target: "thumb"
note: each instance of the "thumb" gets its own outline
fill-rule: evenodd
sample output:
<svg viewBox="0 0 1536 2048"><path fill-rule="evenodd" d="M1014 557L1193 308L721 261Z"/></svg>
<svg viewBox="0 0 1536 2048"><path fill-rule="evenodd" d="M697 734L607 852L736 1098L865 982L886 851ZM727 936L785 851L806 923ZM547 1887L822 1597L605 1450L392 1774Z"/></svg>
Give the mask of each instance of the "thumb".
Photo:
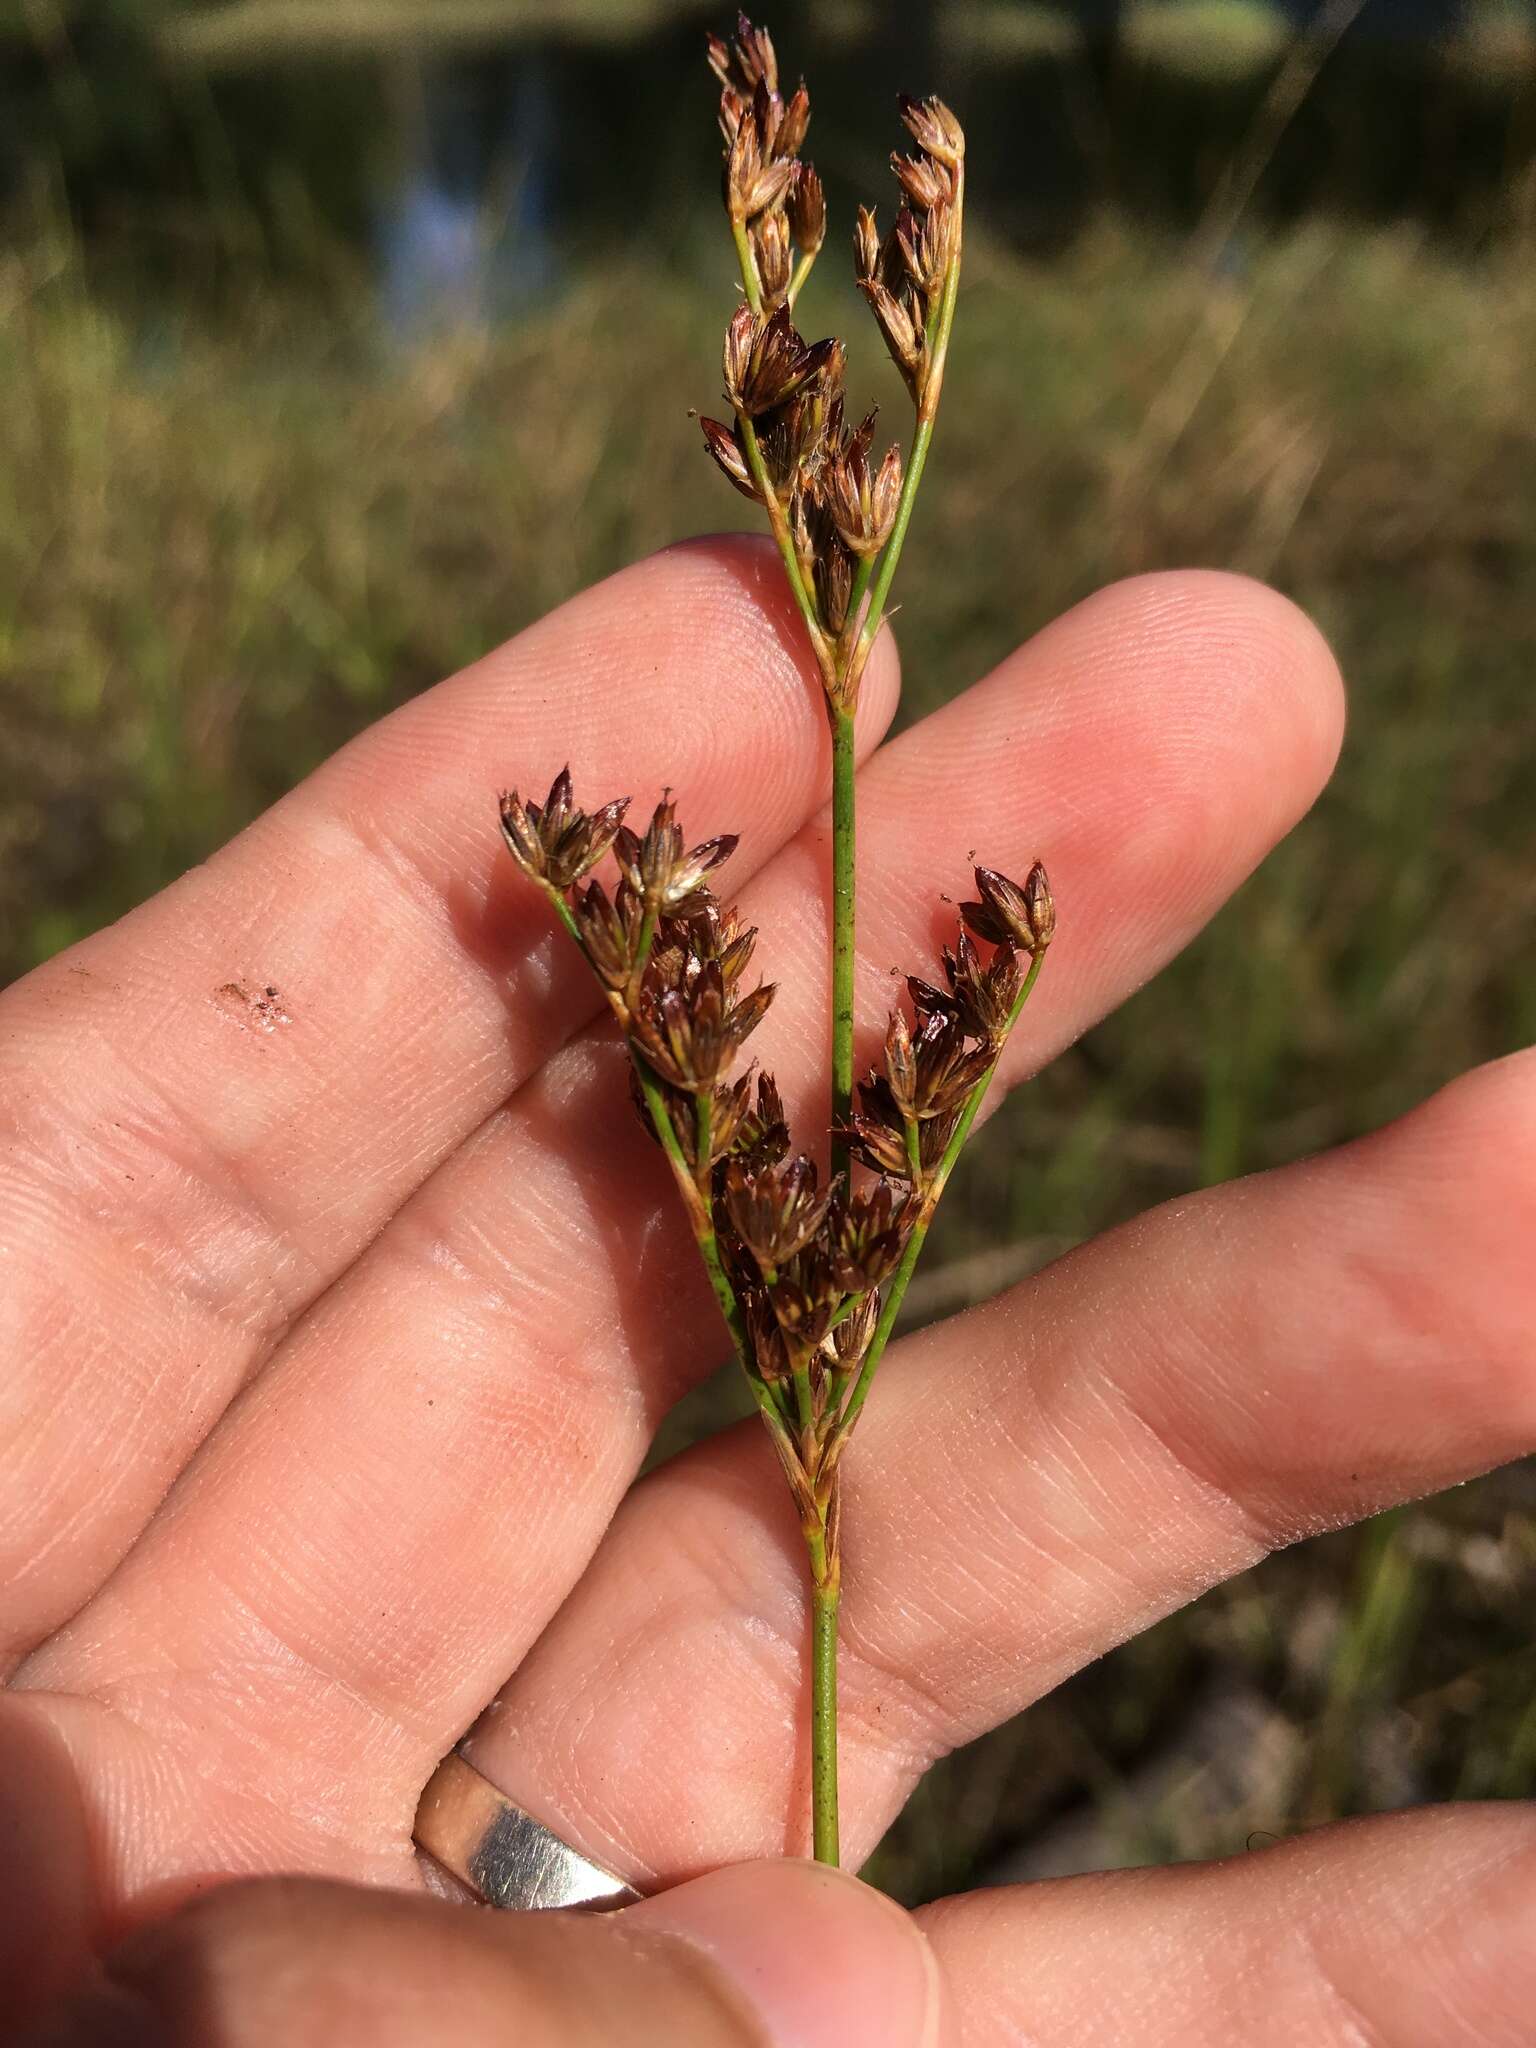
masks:
<svg viewBox="0 0 1536 2048"><path fill-rule="evenodd" d="M227 1885L132 1939L108 1958L103 1975L33 2038L33 2048L257 2048L279 2039L289 2048L331 2048L337 2041L367 2041L371 2048L414 2048L439 2040L463 2048L803 2048L939 2048L937 1972L926 1941L906 1913L851 1877L812 1864L768 1863L731 1867L619 1912L501 1914L426 1897L294 1878Z"/></svg>

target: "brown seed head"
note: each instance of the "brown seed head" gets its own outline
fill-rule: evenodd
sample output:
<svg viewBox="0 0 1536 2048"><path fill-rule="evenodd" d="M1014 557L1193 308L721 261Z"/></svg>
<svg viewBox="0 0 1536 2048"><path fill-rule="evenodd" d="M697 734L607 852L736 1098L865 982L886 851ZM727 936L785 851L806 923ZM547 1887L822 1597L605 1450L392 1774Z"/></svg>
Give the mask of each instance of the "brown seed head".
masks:
<svg viewBox="0 0 1536 2048"><path fill-rule="evenodd" d="M728 1218L740 1241L749 1249L765 1272L783 1266L816 1236L838 1184L819 1190L816 1164L804 1155L754 1172L738 1161L727 1162L722 1183L722 1198Z"/></svg>
<svg viewBox="0 0 1536 2048"><path fill-rule="evenodd" d="M634 1036L648 1062L666 1083L696 1095L711 1089L724 1077L738 1050L766 1013L775 991L765 984L743 998L731 999L716 963L706 963L691 988L666 987L657 993L648 975L634 1021Z"/></svg>
<svg viewBox="0 0 1536 2048"><path fill-rule="evenodd" d="M764 305L771 312L787 301L793 266L793 249L789 223L783 211L771 210L762 213L750 231L752 255Z"/></svg>
<svg viewBox="0 0 1536 2048"><path fill-rule="evenodd" d="M822 183L813 165L797 162L786 202L788 222L796 244L805 256L814 256L822 246L826 229L826 203Z"/></svg>
<svg viewBox="0 0 1536 2048"><path fill-rule="evenodd" d="M1030 926L1036 953L1043 951L1050 943L1055 933L1056 919L1054 901L1043 864L1037 861L1032 868L1026 882L1025 893Z"/></svg>
<svg viewBox="0 0 1536 2048"><path fill-rule="evenodd" d="M861 204L858 211L854 242L856 280L863 286L876 282L881 266L881 246L873 210Z"/></svg>
<svg viewBox="0 0 1536 2048"><path fill-rule="evenodd" d="M927 352L920 320L914 320L911 308L882 282L876 280L861 284L891 356L915 398L920 397L925 370Z"/></svg>
<svg viewBox="0 0 1536 2048"><path fill-rule="evenodd" d="M757 1078L756 1105L743 1110L736 1131L733 1146L734 1154L749 1171L755 1172L777 1163L788 1152L789 1132L781 1098L771 1075L762 1072Z"/></svg>
<svg viewBox="0 0 1536 2048"><path fill-rule="evenodd" d="M973 1088L990 1067L993 1055L988 1047L969 1049L961 1019L935 1012L923 1018L913 1041L916 1071L912 1091L912 1113L921 1119L945 1118L962 1108Z"/></svg>
<svg viewBox="0 0 1536 2048"><path fill-rule="evenodd" d="M872 1290L862 1295L852 1310L837 1324L832 1333L832 1344L838 1364L845 1370L858 1364L867 1350L877 1324L880 1310L880 1296Z"/></svg>
<svg viewBox="0 0 1536 2048"><path fill-rule="evenodd" d="M791 181L793 168L790 160L771 160L766 157L756 119L743 118L738 125L727 155L724 175L724 189L727 208L734 220L745 222L783 201Z"/></svg>
<svg viewBox="0 0 1536 2048"><path fill-rule="evenodd" d="M947 206L952 199L954 191L953 178L942 164L930 157L910 158L899 152L892 152L890 162L907 200L917 209L924 210Z"/></svg>
<svg viewBox="0 0 1536 2048"><path fill-rule="evenodd" d="M901 118L920 148L950 170L957 170L964 160L965 144L963 130L952 112L936 96L921 100L902 94L898 99Z"/></svg>
<svg viewBox="0 0 1536 2048"><path fill-rule="evenodd" d="M739 843L736 835L725 835L706 841L685 853L681 828L675 821L675 805L665 798L657 807L643 839L627 827L617 830L613 848L622 874L636 894L663 911L678 913L705 909L709 899L701 887L704 875L724 862Z"/></svg>
<svg viewBox="0 0 1536 2048"><path fill-rule="evenodd" d="M930 306L936 302L941 293L949 261L953 208L944 207L919 216L905 206L899 212L893 233L903 272Z"/></svg>
<svg viewBox="0 0 1536 2048"><path fill-rule="evenodd" d="M891 1012L884 1047L885 1072L892 1097L904 1116L915 1114L915 1099L917 1068L911 1032L904 1012L899 1007Z"/></svg>
<svg viewBox="0 0 1536 2048"><path fill-rule="evenodd" d="M841 1295L822 1249L813 1242L784 1264L769 1291L769 1298L793 1364L800 1366L807 1363L827 1335Z"/></svg>
<svg viewBox="0 0 1536 2048"><path fill-rule="evenodd" d="M875 1072L863 1079L858 1085L859 1107L850 1119L845 1133L856 1155L876 1172L900 1182L911 1179L911 1165L907 1149L906 1120L884 1073Z"/></svg>
<svg viewBox="0 0 1536 2048"><path fill-rule="evenodd" d="M893 528L901 494L902 464L899 447L891 447L877 471L871 473L866 442L854 435L845 453L828 465L824 482L832 518L845 544L856 556L876 555L882 550Z"/></svg>
<svg viewBox="0 0 1536 2048"><path fill-rule="evenodd" d="M795 158L807 136L811 109L807 90L802 82L787 102L783 102L777 118L773 142L773 153L780 158Z"/></svg>
<svg viewBox="0 0 1536 2048"><path fill-rule="evenodd" d="M967 1032L997 1049L1009 1028L1014 1008L1025 981L1027 957L1010 940L999 944L990 963L983 967L979 955L963 927L953 950L945 948L942 959L952 992L951 1004Z"/></svg>
<svg viewBox="0 0 1536 2048"><path fill-rule="evenodd" d="M828 1231L828 1252L834 1278L843 1290L862 1294L879 1286L899 1264L908 1236L906 1193L889 1181L883 1180L833 1204Z"/></svg>
<svg viewBox="0 0 1536 2048"><path fill-rule="evenodd" d="M1042 864L1036 863L1023 888L999 873L979 866L974 871L981 902L961 904L961 916L978 937L995 944L1010 942L1029 954L1044 950L1054 931L1054 908Z"/></svg>
<svg viewBox="0 0 1536 2048"><path fill-rule="evenodd" d="M612 901L600 882L593 881L581 892L572 909L590 962L602 983L614 992L625 988L633 971L643 914L643 904L626 882L621 882Z"/></svg>
<svg viewBox="0 0 1536 2048"><path fill-rule="evenodd" d="M787 1379L792 1369L782 1330L766 1293L760 1286L743 1290L743 1305L756 1368L761 1378L771 1383Z"/></svg>
<svg viewBox="0 0 1536 2048"><path fill-rule="evenodd" d="M499 801L501 828L510 852L525 872L561 890L572 886L602 859L619 832L629 799L616 799L589 815L575 808L568 767L557 774L543 806L522 800L516 791L504 792Z"/></svg>
<svg viewBox="0 0 1536 2048"><path fill-rule="evenodd" d="M751 475L740 438L735 429L711 418L701 418L700 423L709 453L728 480L740 493L755 503L762 503L761 496Z"/></svg>
<svg viewBox="0 0 1536 2048"><path fill-rule="evenodd" d="M728 326L723 361L727 397L737 411L755 419L781 405L813 377L823 374L841 361L840 344L830 339L808 347L794 327L787 306L781 306L770 315L758 315L743 301Z"/></svg>

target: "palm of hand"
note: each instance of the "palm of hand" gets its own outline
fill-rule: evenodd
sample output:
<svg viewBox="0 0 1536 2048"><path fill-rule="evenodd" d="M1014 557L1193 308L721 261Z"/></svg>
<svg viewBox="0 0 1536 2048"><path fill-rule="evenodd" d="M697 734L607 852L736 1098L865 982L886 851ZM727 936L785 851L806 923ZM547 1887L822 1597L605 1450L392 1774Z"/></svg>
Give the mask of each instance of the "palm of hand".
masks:
<svg viewBox="0 0 1536 2048"><path fill-rule="evenodd" d="M765 551L738 544L685 548L612 580L366 735L205 867L4 998L6 1373L0 1404L0 1758L16 1819L11 1967L67 1978L76 1951L226 1875L287 1871L413 1887L415 1801L438 1759L472 1724L477 1767L590 1854L650 1890L729 1861L804 1852L802 1583L797 1534L755 1426L702 1446L623 1497L662 1412L721 1352L716 1316L583 973L498 851L493 788L573 760L593 791L674 785L695 831L740 830L744 904L782 994L762 1037L794 1114L818 1110L825 937L814 809L825 772L824 723ZM1536 1412L1525 1356L1536 1074L1526 1056L1468 1078L1389 1132L1333 1156L1160 1210L975 1313L900 1346L850 1459L843 1718L845 1855L865 1856L926 1765L1265 1548L1523 1453ZM876 754L896 693L890 645L872 663L862 711L863 1027L882 1021L881 965L921 966L973 845L1004 867L1046 853L1064 912L1051 972L1007 1057L1020 1080L1177 951L1316 795L1339 739L1337 679L1321 642L1280 600L1229 579L1179 576L1119 587L1077 610L956 703ZM925 1916L966 2042L1275 2040L1518 2040L1522 1991L1499 1948L1532 1854L1520 1815L1474 1809L1340 1830L1237 1865L1047 1885L942 1905Z"/></svg>

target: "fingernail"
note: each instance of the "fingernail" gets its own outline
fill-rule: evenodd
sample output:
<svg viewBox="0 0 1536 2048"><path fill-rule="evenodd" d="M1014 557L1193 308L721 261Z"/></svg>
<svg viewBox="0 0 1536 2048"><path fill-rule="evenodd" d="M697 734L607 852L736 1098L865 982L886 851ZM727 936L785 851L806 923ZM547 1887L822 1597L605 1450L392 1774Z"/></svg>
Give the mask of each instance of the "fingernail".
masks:
<svg viewBox="0 0 1536 2048"><path fill-rule="evenodd" d="M688 1883L625 1910L619 1918L690 1942L729 1979L777 2048L936 2048L939 2041L939 1977L934 1953L910 1916L888 1899L849 1875L809 1862L740 1865Z"/></svg>

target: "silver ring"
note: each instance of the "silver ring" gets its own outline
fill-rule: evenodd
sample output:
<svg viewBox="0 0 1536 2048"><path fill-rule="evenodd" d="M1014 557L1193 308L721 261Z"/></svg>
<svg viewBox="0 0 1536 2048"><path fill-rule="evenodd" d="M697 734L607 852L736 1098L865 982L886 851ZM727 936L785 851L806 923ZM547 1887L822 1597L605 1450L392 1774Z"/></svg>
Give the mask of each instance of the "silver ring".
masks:
<svg viewBox="0 0 1536 2048"><path fill-rule="evenodd" d="M414 1829L415 1843L486 1904L506 1911L578 1907L606 1911L638 1901L642 1895L614 1873L589 1860L495 1789L491 1783L454 1751L440 1764L421 1797Z"/></svg>

